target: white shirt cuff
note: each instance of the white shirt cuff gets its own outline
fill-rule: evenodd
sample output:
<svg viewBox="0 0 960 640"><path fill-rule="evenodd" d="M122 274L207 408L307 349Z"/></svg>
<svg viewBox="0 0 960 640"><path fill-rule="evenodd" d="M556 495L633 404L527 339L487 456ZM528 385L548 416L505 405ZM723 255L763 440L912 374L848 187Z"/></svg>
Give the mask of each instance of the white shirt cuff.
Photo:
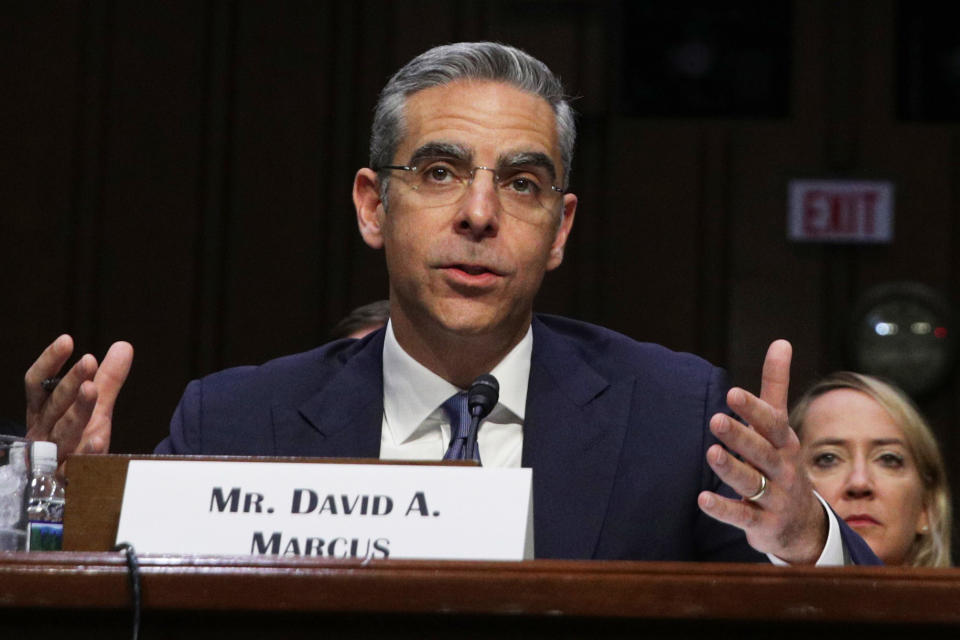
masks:
<svg viewBox="0 0 960 640"><path fill-rule="evenodd" d="M814 494L820 502L828 518L828 537L823 549L817 561L815 566L844 566L844 559L843 544L839 526L836 516L824 499L814 490ZM788 566L789 563L768 552L767 556L773 565Z"/></svg>

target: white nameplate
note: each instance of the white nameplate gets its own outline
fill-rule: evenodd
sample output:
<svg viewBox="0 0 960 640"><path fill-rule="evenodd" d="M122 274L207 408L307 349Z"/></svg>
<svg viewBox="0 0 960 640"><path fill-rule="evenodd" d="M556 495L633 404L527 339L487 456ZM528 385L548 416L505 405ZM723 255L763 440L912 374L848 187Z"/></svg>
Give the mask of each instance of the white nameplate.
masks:
<svg viewBox="0 0 960 640"><path fill-rule="evenodd" d="M138 552L184 554L275 554L369 559L392 558L494 560L519 560L533 557L532 470L430 465L322 464L263 462L133 460L129 464L116 542L131 542Z"/></svg>

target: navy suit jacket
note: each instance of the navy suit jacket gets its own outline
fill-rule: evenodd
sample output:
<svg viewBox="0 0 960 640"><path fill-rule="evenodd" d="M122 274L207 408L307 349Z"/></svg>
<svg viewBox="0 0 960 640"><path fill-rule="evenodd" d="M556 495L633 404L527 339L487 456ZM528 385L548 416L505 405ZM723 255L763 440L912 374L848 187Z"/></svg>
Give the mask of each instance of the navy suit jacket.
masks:
<svg viewBox="0 0 960 640"><path fill-rule="evenodd" d="M705 450L715 442L707 427L711 415L726 410L725 395L728 387L724 372L697 357L631 339L600 327L553 316L537 316L533 319L533 347L523 435L522 465L533 469L535 555L540 558L667 560L765 561L766 557L749 547L742 532L702 514L696 502L699 492L706 489L732 495L705 462ZM232 368L190 383L172 419L170 436L158 445L156 453L379 458L383 410L382 350L385 333L382 329L361 340L339 340L305 353L273 360L261 366ZM847 549L855 563L878 563L864 542L841 522Z"/></svg>

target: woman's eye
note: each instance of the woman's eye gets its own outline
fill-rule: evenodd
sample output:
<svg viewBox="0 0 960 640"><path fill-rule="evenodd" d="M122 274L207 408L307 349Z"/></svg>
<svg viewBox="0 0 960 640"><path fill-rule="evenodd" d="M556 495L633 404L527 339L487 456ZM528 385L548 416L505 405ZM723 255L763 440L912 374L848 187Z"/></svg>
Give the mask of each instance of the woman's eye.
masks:
<svg viewBox="0 0 960 640"><path fill-rule="evenodd" d="M902 456L892 453L885 453L880 455L878 459L883 466L894 469L902 468L904 461Z"/></svg>
<svg viewBox="0 0 960 640"><path fill-rule="evenodd" d="M831 453L819 453L813 459L813 465L819 468L828 468L836 464L839 460L835 454Z"/></svg>

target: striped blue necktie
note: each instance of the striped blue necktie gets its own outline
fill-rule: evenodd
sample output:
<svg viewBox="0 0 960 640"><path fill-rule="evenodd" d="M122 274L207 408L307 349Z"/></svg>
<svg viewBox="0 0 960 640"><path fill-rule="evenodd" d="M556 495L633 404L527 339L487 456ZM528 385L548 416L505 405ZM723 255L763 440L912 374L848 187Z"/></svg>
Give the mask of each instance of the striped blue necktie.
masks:
<svg viewBox="0 0 960 640"><path fill-rule="evenodd" d="M468 395L466 391L461 391L451 397L443 403L442 408L450 420L451 428L451 439L449 447L443 459L448 460L461 460L466 459L465 445L470 434L471 418L468 406ZM475 446L473 459L480 463L479 446Z"/></svg>

